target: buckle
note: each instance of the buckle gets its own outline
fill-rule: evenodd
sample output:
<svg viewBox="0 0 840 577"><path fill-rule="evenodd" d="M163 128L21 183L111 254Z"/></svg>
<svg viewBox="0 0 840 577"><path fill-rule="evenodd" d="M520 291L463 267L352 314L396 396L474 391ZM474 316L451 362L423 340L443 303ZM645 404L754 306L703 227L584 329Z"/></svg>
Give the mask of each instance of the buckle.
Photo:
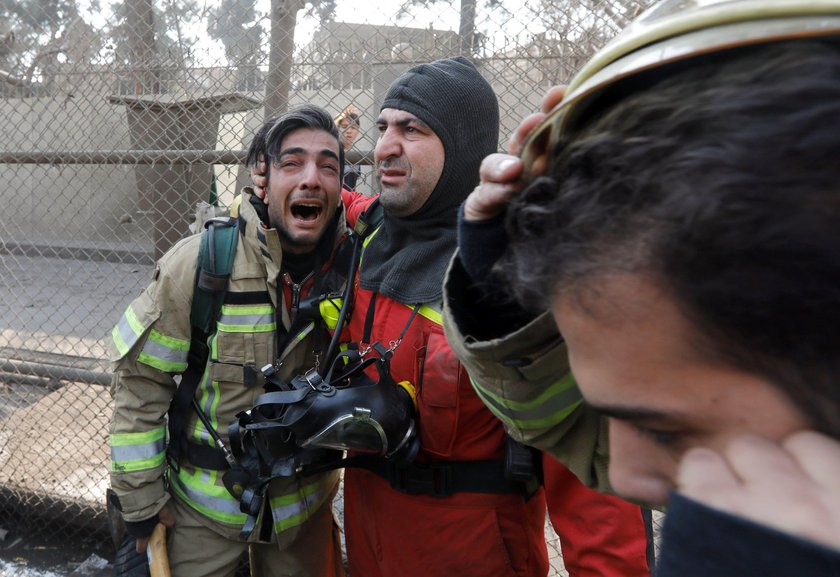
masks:
<svg viewBox="0 0 840 577"><path fill-rule="evenodd" d="M389 482L394 489L407 494L416 495L420 494L443 498L453 494L452 467L448 463L425 465L415 463L406 468L391 467L391 472Z"/></svg>
<svg viewBox="0 0 840 577"><path fill-rule="evenodd" d="M175 457L171 450L167 449L165 456L165 458L169 470L177 476L180 472L180 459Z"/></svg>

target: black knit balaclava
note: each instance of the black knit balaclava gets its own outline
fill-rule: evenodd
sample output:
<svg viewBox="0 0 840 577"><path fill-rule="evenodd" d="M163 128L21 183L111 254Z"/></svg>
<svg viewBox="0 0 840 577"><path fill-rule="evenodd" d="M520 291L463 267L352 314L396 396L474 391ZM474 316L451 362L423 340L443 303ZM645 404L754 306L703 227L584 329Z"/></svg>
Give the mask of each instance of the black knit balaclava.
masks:
<svg viewBox="0 0 840 577"><path fill-rule="evenodd" d="M455 57L413 67L397 79L388 90L380 110L388 108L409 112L428 125L442 141L445 154L445 164L437 185L427 200L417 212L407 217L395 217L386 211L382 226L365 249L360 276L360 287L380 293L404 304L426 303L441 299L443 278L448 262L456 247L456 224L458 207L479 182L479 166L485 156L498 150L499 112L497 99L491 87L469 60L462 57Z"/></svg>

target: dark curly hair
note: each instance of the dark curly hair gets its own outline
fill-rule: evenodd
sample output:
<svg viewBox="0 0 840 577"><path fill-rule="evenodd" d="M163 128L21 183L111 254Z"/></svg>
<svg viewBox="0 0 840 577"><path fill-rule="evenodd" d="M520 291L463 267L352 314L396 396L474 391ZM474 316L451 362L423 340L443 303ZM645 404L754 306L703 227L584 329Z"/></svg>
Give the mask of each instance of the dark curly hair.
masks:
<svg viewBox="0 0 840 577"><path fill-rule="evenodd" d="M509 252L496 268L509 279L519 302L545 308L553 298L596 288L602 275L621 272L645 275L667 291L698 330L706 351L734 367L764 376L777 385L811 420L815 428L840 438L840 50L828 44L801 41L756 48L671 75L589 116L590 126L561 143L555 152L551 176L535 180L508 209Z"/></svg>

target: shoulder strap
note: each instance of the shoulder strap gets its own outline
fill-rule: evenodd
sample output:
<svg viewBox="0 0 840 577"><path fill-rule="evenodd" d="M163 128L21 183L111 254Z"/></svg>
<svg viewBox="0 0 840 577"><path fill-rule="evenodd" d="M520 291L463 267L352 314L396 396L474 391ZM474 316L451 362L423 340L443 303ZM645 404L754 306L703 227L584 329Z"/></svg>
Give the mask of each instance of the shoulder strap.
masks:
<svg viewBox="0 0 840 577"><path fill-rule="evenodd" d="M183 434L188 412L199 383L205 370L209 352L207 340L215 329L216 321L221 308L231 273L237 245L239 229L236 218L217 217L207 220L202 235L196 270L195 284L190 317L191 321L191 337L187 368L182 375L181 381L170 404L169 413L169 441L167 449L170 464L177 469L179 458L186 446L186 439Z"/></svg>
<svg viewBox="0 0 840 577"><path fill-rule="evenodd" d="M367 207L365 211L360 214L353 228L355 234L364 239L374 232L381 224L384 218L384 210L381 205L379 196Z"/></svg>
<svg viewBox="0 0 840 577"><path fill-rule="evenodd" d="M350 260L350 267L347 274L345 288L342 299L342 303L331 339L324 357L324 371L328 371L338 351L339 342L343 326L349 312L353 307L353 290L355 276L361 261L362 246L367 238L378 229L384 217L384 212L381 206L379 196L359 215L353 229L351 237L352 243L352 254Z"/></svg>
<svg viewBox="0 0 840 577"><path fill-rule="evenodd" d="M227 287L228 280L230 276L236 251L238 236L237 220L229 217L216 217L205 222L205 230L202 236L198 259L194 292L191 311L191 326L207 334L212 333Z"/></svg>

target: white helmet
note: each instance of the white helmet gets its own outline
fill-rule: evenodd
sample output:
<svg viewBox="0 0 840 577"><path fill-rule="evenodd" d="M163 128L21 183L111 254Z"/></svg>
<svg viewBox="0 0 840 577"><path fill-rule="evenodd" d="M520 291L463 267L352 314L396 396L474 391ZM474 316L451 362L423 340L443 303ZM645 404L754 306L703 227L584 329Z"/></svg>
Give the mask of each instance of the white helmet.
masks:
<svg viewBox="0 0 840 577"><path fill-rule="evenodd" d="M600 106L648 84L720 52L742 49L751 46L796 39L835 38L840 43L840 0L663 0L647 10L595 55L570 82L563 100L531 134L522 151L522 157L527 171L548 150L554 150L560 139L574 133Z"/></svg>

